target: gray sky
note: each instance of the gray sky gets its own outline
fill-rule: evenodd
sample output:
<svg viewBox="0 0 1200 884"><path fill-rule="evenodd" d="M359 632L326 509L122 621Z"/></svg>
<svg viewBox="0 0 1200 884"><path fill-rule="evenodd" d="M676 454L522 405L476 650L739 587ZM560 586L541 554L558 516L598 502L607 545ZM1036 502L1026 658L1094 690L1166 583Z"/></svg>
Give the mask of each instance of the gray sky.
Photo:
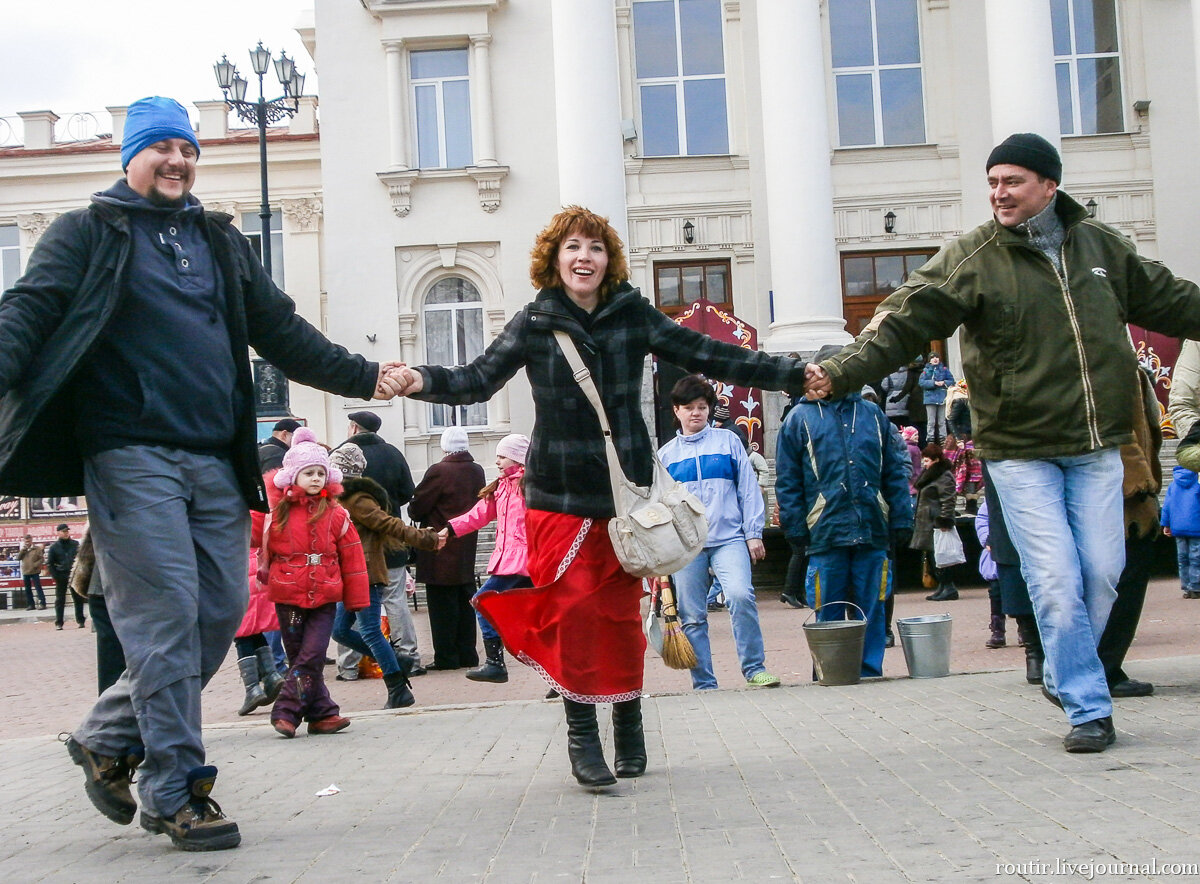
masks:
<svg viewBox="0 0 1200 884"><path fill-rule="evenodd" d="M257 83L251 69L248 52L260 39L276 58L281 48L297 60L297 67L306 74L305 93L316 94L316 78L312 62L294 29L302 10L312 8L312 0L204 0L188 3L171 3L160 0L56 0L46 3L29 0L0 0L0 117L14 117L18 111L51 109L65 120L68 114L85 111L95 113L104 131L110 126L105 106L126 105L151 93L174 97L189 107L195 101L221 98L211 66L225 53L251 83L247 97L257 97ZM267 76L267 99L282 94L272 69Z"/></svg>

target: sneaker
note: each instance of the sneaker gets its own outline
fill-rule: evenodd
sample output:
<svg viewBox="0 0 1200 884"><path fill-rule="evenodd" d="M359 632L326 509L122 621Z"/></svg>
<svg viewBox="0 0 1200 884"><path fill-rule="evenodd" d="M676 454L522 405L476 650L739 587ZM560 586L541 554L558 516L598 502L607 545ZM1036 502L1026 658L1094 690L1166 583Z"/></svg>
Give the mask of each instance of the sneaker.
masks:
<svg viewBox="0 0 1200 884"><path fill-rule="evenodd" d="M142 760L142 752L132 753L123 757L110 757L97 754L75 740L73 736L68 736L64 743L73 762L84 769L86 793L93 804L104 816L121 825L127 825L132 822L137 806L129 787L134 781L134 771Z"/></svg>
<svg viewBox="0 0 1200 884"><path fill-rule="evenodd" d="M350 719L338 715L334 715L315 721L310 721L307 727L308 733L314 735L323 735L336 733L349 727L351 723Z"/></svg>
<svg viewBox="0 0 1200 884"><path fill-rule="evenodd" d="M781 682L779 678L769 673L764 670L757 673L746 681L748 684L760 687L775 687L780 686Z"/></svg>
<svg viewBox="0 0 1200 884"><path fill-rule="evenodd" d="M171 817L160 817L143 809L140 818L140 825L149 832L167 834L175 846L186 851L201 851L229 849L240 845L240 833L236 823L226 818L217 803L209 797L218 769L210 765L197 768L189 773L188 779L191 795L186 803Z"/></svg>

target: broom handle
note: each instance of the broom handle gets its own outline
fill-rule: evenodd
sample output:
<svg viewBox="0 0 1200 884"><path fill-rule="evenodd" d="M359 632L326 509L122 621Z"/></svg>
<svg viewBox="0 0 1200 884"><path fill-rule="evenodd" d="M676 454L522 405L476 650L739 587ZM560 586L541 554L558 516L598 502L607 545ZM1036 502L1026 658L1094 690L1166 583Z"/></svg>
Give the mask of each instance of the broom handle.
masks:
<svg viewBox="0 0 1200 884"><path fill-rule="evenodd" d="M605 440L610 482L615 506L620 500L620 487L616 478L620 476L628 480L623 471L613 439L610 425L597 388L589 370L584 363L576 345L572 338L565 331L555 330L554 335L573 373L574 380L578 383L596 412Z"/></svg>
<svg viewBox="0 0 1200 884"><path fill-rule="evenodd" d="M664 618L668 616L677 616L677 611L670 577L668 577L661 585L661 608ZM670 613L668 615L668 609L670 609Z"/></svg>

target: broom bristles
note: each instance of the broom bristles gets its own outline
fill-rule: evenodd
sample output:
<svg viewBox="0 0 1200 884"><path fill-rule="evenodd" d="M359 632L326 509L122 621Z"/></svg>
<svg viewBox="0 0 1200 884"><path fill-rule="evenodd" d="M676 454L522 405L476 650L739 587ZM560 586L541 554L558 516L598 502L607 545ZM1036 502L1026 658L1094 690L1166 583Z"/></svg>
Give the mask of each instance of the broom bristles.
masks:
<svg viewBox="0 0 1200 884"><path fill-rule="evenodd" d="M695 668L698 662L693 649L678 621L664 622L663 631L663 645L662 658L665 665L669 668L680 670Z"/></svg>

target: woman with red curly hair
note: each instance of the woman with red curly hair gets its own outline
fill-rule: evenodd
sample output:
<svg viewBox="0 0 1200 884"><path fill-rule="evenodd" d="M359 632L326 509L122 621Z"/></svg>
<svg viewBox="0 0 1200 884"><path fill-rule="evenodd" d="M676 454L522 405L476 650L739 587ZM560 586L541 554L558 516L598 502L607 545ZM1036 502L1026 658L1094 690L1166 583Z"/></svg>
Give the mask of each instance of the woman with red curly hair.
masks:
<svg viewBox="0 0 1200 884"><path fill-rule="evenodd" d="M538 291L535 300L515 315L482 355L466 366L418 366L399 370L405 393L421 400L457 405L486 401L524 367L533 392L535 421L526 463L527 537L532 588L480 594L476 602L514 656L537 670L563 697L568 725L568 750L574 776L582 785L596 787L617 782L602 753L594 704L612 702L616 777L640 777L647 765L640 704L645 640L640 627L641 580L623 571L609 540L606 522L615 514L602 432L596 414L575 379L553 333L562 330L573 338L599 389L626 477L645 487L651 483L655 451L640 411L647 356L651 354L689 370L744 386L802 391L806 363L722 343L679 325L658 310L632 285L621 241L607 219L573 205L556 215L537 238L532 252L531 279Z"/></svg>

